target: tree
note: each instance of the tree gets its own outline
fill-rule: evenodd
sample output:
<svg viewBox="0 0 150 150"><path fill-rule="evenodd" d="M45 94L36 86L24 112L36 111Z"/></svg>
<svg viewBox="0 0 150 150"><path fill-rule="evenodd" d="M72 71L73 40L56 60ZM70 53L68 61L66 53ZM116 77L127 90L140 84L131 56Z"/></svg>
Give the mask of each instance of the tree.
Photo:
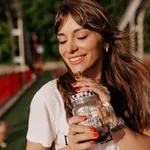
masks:
<svg viewBox="0 0 150 150"><path fill-rule="evenodd" d="M7 19L3 5L0 2L0 63L9 63L11 59L10 50L11 46L10 45L10 29L8 24Z"/></svg>
<svg viewBox="0 0 150 150"><path fill-rule="evenodd" d="M47 60L51 59L51 60L55 58L55 59L59 59L58 49L56 37L54 34L53 25L54 27L54 17L59 7L60 3L60 1L46 0L31 0L33 1L25 0L20 0L21 4L22 4L24 20L26 26L29 33L29 38L31 42L31 36L32 32L35 32L37 34L38 38L38 42L44 45L45 50L44 55L44 59ZM102 0L101 2L104 7L108 10L111 15L112 18L117 22L125 9L126 6L128 1L126 0L117 2L119 1L115 0ZM123 9L119 6L123 6L124 7Z"/></svg>
<svg viewBox="0 0 150 150"><path fill-rule="evenodd" d="M20 0L21 4L22 4L24 21L26 27L28 31L28 37L30 41L30 42L32 46L32 41L31 37L33 32L34 32L37 34L38 38L38 42L43 45L45 50L44 53L44 59L47 60L51 59L51 60L60 58L59 57L56 37L54 34L53 25L54 27L54 17L58 8L60 4L60 2L59 1L47 0L31 0L33 1L25 0ZM33 50L33 47L32 48Z"/></svg>
<svg viewBox="0 0 150 150"><path fill-rule="evenodd" d="M32 52L33 51L32 34L34 32L37 34L38 38L38 42L43 45L45 50L43 55L45 56L43 57L45 61L50 60L58 60L60 57L58 51L58 46L56 37L54 33L54 27L53 29L54 23L54 18L57 11L60 5L60 0L31 0L33 1L27 0L19 0L21 4L23 11L23 18L26 29L28 33L28 39L32 48ZM0 22L1 20L0 27L0 62L10 60L10 32L6 15L3 7L0 6ZM129 0L99 0L102 5L108 12L115 23L118 24L119 20L125 11L128 4ZM145 17L145 23L146 33L148 37L147 39L150 39L150 27L149 25L150 11L148 10ZM146 52L150 52L150 45L148 41L146 44L145 42L145 50Z"/></svg>
<svg viewBox="0 0 150 150"><path fill-rule="evenodd" d="M127 7L129 2L129 0L99 0L102 5L108 13L112 19L116 24L117 25L119 21Z"/></svg>

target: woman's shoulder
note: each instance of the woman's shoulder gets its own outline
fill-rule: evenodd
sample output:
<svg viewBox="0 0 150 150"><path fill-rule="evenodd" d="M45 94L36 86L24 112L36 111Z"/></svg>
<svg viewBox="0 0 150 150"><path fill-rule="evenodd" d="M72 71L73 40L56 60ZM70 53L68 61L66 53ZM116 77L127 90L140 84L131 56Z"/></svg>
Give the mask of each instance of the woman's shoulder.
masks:
<svg viewBox="0 0 150 150"><path fill-rule="evenodd" d="M32 109L33 107L37 107L37 105L39 106L40 104L40 109L42 106L44 110L46 107L49 111L53 111L53 113L57 109L63 108L63 100L59 91L57 87L57 79L53 79L55 80L52 80L43 85L36 93L33 98L31 104Z"/></svg>
<svg viewBox="0 0 150 150"><path fill-rule="evenodd" d="M53 89L57 88L57 79L54 79L44 84L39 90L39 92L45 92L46 89L46 91L49 90L47 91L51 90L55 90Z"/></svg>
<svg viewBox="0 0 150 150"><path fill-rule="evenodd" d="M46 99L48 99L52 97L57 94L58 94L57 83L57 79L54 79L50 81L43 85L37 92L37 94L43 95L42 96Z"/></svg>
<svg viewBox="0 0 150 150"><path fill-rule="evenodd" d="M33 104L33 102L36 103L38 102L43 103L49 103L51 100L52 99L58 95L59 95L59 93L57 87L57 79L53 79L55 80L52 80L46 83L37 91L33 97L32 102Z"/></svg>

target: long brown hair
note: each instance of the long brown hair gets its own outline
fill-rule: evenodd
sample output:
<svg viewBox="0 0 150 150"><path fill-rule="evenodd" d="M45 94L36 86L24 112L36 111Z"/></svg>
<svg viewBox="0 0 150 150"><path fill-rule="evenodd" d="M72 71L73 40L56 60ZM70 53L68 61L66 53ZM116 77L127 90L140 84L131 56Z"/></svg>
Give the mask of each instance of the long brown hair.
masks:
<svg viewBox="0 0 150 150"><path fill-rule="evenodd" d="M105 41L111 43L111 47L110 47L108 52L104 54L104 62L102 74L102 78L105 84L109 89L111 93L111 103L117 115L123 117L129 127L137 131L141 131L142 130L150 125L150 115L145 108L146 103L143 96L144 92L143 83L148 75L147 71L140 61L132 54L134 53L131 49L128 37L128 31L119 31L109 17L100 4L95 0L64 0L61 5L60 9L56 16L55 23L55 31L57 35L62 26L68 14L71 14L74 19L78 24L87 29L98 32L103 37ZM71 105L69 97L76 92L70 84L75 81L70 69L67 73L59 78L57 83L59 91L62 95L64 102L64 104L68 117L71 116L72 105ZM140 65L142 67L136 67Z"/></svg>

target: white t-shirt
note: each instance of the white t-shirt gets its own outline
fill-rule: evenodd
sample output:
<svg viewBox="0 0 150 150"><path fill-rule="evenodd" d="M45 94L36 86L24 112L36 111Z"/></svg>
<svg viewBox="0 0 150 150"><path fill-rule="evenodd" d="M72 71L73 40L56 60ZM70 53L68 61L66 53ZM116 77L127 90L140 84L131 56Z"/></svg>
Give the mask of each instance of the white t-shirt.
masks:
<svg viewBox="0 0 150 150"><path fill-rule="evenodd" d="M55 142L55 146L56 150L61 148L67 145L68 141L67 138L69 126L68 126L65 112L63 100L57 88L57 83L56 79L49 82L42 87L35 95L31 103L30 110L29 123L27 135L27 139L32 142L39 143L46 147L50 147L53 141ZM109 141L102 144L101 143L97 144L89 150L119 150L119 148L113 142L113 140L107 140Z"/></svg>

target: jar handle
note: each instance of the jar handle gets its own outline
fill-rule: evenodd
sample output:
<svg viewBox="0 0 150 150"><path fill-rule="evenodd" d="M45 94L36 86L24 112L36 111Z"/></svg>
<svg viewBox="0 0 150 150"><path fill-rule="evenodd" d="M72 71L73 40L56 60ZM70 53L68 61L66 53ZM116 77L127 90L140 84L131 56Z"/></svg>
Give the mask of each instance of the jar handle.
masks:
<svg viewBox="0 0 150 150"><path fill-rule="evenodd" d="M110 113L108 117L107 115L105 120L103 117L104 123L104 124L109 125L107 126L112 127L116 125L117 124L117 120L118 120L114 110L112 106L109 102L105 101L107 102L103 102L102 105L102 107L106 108L109 113Z"/></svg>

